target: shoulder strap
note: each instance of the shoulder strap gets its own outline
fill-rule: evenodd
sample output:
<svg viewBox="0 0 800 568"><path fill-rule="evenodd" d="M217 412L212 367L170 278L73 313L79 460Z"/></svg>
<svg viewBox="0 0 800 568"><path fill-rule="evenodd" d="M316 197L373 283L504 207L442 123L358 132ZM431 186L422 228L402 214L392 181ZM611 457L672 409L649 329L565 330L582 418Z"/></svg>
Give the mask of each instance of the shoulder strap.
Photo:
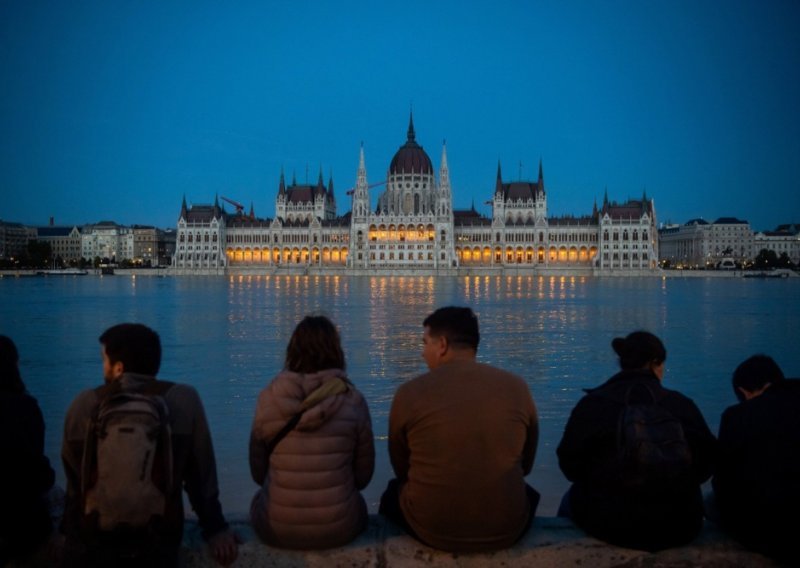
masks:
<svg viewBox="0 0 800 568"><path fill-rule="evenodd" d="M345 392L350 388L347 380L339 377L327 381L308 395L301 404L301 410L290 418L282 428L266 445L266 454L267 459L281 440L291 431L296 427L305 411L320 403L323 400L331 396Z"/></svg>

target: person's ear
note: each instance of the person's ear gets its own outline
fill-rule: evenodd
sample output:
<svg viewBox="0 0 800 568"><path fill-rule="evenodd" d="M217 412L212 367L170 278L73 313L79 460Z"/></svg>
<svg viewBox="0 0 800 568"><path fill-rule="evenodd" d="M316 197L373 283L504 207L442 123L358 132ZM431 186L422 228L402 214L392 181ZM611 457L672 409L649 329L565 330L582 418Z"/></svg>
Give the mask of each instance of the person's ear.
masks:
<svg viewBox="0 0 800 568"><path fill-rule="evenodd" d="M449 343L447 339L446 335L442 334L437 338L438 342L438 353L440 357L445 355L449 348Z"/></svg>
<svg viewBox="0 0 800 568"><path fill-rule="evenodd" d="M124 372L124 366L121 361L117 361L111 365L111 371L113 379L119 378Z"/></svg>

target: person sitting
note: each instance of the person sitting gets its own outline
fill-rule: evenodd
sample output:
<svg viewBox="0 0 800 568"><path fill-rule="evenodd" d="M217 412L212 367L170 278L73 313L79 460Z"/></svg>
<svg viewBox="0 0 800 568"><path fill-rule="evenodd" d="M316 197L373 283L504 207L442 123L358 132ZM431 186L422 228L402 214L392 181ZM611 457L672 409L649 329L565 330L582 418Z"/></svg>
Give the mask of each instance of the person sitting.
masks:
<svg viewBox="0 0 800 568"><path fill-rule="evenodd" d="M70 406L65 417L62 447L62 459L67 482L65 508L61 528L64 537L63 568L116 566L157 568L178 566L184 525L184 488L214 559L221 565L231 564L238 557L238 538L225 521L219 499L216 464L211 436L202 402L196 389L188 384L171 383L157 379L162 354L160 338L154 330L139 323L122 323L106 329L100 337L104 385L79 392ZM140 436L146 418L155 407L161 427ZM146 445L158 443L155 452L146 451ZM159 511L150 509L155 503Z"/></svg>
<svg viewBox="0 0 800 568"><path fill-rule="evenodd" d="M0 453L3 457L3 463L0 467L0 567L14 559L22 561L47 539L52 529L46 494L54 484L55 475L48 459L44 454L45 426L42 414L37 402L27 391L19 370L19 356L16 346L8 336L0 336Z"/></svg>
<svg viewBox="0 0 800 568"><path fill-rule="evenodd" d="M687 543L699 535L703 522L703 505L700 485L711 476L714 461L716 442L697 406L686 396L662 386L665 369L666 351L661 341L651 333L639 331L613 340L612 346L619 358L621 371L597 388L587 390L570 415L557 451L560 469L572 483L563 500L559 515L571 517L575 523L592 536L616 545L647 550L658 550ZM638 414L645 422L637 428L628 418ZM635 446L641 436L639 450L628 452L627 439Z"/></svg>
<svg viewBox="0 0 800 568"><path fill-rule="evenodd" d="M287 346L285 367L258 396L249 444L249 462L253 480L261 486L253 498L250 511L252 524L257 534L268 544L292 549L321 549L347 544L365 529L367 520L367 506L360 491L368 485L374 470L374 442L369 411L365 399L347 377L345 359L336 327L324 316L307 316L296 327Z"/></svg>
<svg viewBox="0 0 800 568"><path fill-rule="evenodd" d="M435 311L424 320L422 356L430 371L401 385L394 394L389 417L389 454L396 478L390 481L381 499L379 512L402 527L411 535L431 547L452 552L479 552L510 547L525 533L533 519L540 495L524 481L531 471L538 442L538 419L535 405L526 382L515 374L475 361L480 337L477 318L470 308L462 307L444 307Z"/></svg>
<svg viewBox="0 0 800 568"><path fill-rule="evenodd" d="M739 402L723 411L719 432L719 459L712 483L720 525L749 548L797 565L800 558L795 542L798 523L791 521L800 509L800 380L785 379L782 371L770 356L756 355L742 362L733 373L732 385Z"/></svg>

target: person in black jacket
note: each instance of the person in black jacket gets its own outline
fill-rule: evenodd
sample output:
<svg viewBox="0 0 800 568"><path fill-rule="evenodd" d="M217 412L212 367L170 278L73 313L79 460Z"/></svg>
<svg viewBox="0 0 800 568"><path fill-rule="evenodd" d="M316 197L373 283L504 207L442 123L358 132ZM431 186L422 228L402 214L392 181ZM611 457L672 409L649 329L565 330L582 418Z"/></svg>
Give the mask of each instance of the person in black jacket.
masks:
<svg viewBox="0 0 800 568"><path fill-rule="evenodd" d="M41 411L35 399L27 392L18 368L18 352L12 340L5 336L0 336L0 453L3 457L0 469L0 566L5 566L8 561L25 557L46 540L52 529L46 494L54 484L55 476L48 459L44 454L45 425Z"/></svg>
<svg viewBox="0 0 800 568"><path fill-rule="evenodd" d="M800 380L788 380L773 359L765 355L755 355L738 366L733 375L733 389L740 402L726 409L722 416L719 433L719 461L712 482L720 524L733 536L750 548L797 565L800 558L796 543L797 525L796 517L800 508Z"/></svg>
<svg viewBox="0 0 800 568"><path fill-rule="evenodd" d="M560 468L572 484L563 501L559 515L570 517L590 535L616 545L647 550L658 550L687 543L699 535L703 522L703 504L700 485L710 477L715 459L716 442L697 406L686 396L662 386L666 351L661 341L651 333L639 331L611 341L622 370L602 385L587 392L572 411L557 451ZM631 404L655 404L668 413L686 454L684 469L673 477L650 472L633 483L621 465L620 450L621 419L627 407L626 400Z"/></svg>

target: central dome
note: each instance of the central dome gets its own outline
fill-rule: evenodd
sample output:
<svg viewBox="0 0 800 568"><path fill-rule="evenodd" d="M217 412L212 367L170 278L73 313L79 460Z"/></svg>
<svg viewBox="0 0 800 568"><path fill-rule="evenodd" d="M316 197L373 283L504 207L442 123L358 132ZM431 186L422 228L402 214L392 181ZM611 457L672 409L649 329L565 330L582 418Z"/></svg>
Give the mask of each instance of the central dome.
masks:
<svg viewBox="0 0 800 568"><path fill-rule="evenodd" d="M412 115L410 119L407 141L403 146L401 146L392 159L389 169L389 174L415 173L432 174L433 170L432 164L429 157L422 147L416 143Z"/></svg>

